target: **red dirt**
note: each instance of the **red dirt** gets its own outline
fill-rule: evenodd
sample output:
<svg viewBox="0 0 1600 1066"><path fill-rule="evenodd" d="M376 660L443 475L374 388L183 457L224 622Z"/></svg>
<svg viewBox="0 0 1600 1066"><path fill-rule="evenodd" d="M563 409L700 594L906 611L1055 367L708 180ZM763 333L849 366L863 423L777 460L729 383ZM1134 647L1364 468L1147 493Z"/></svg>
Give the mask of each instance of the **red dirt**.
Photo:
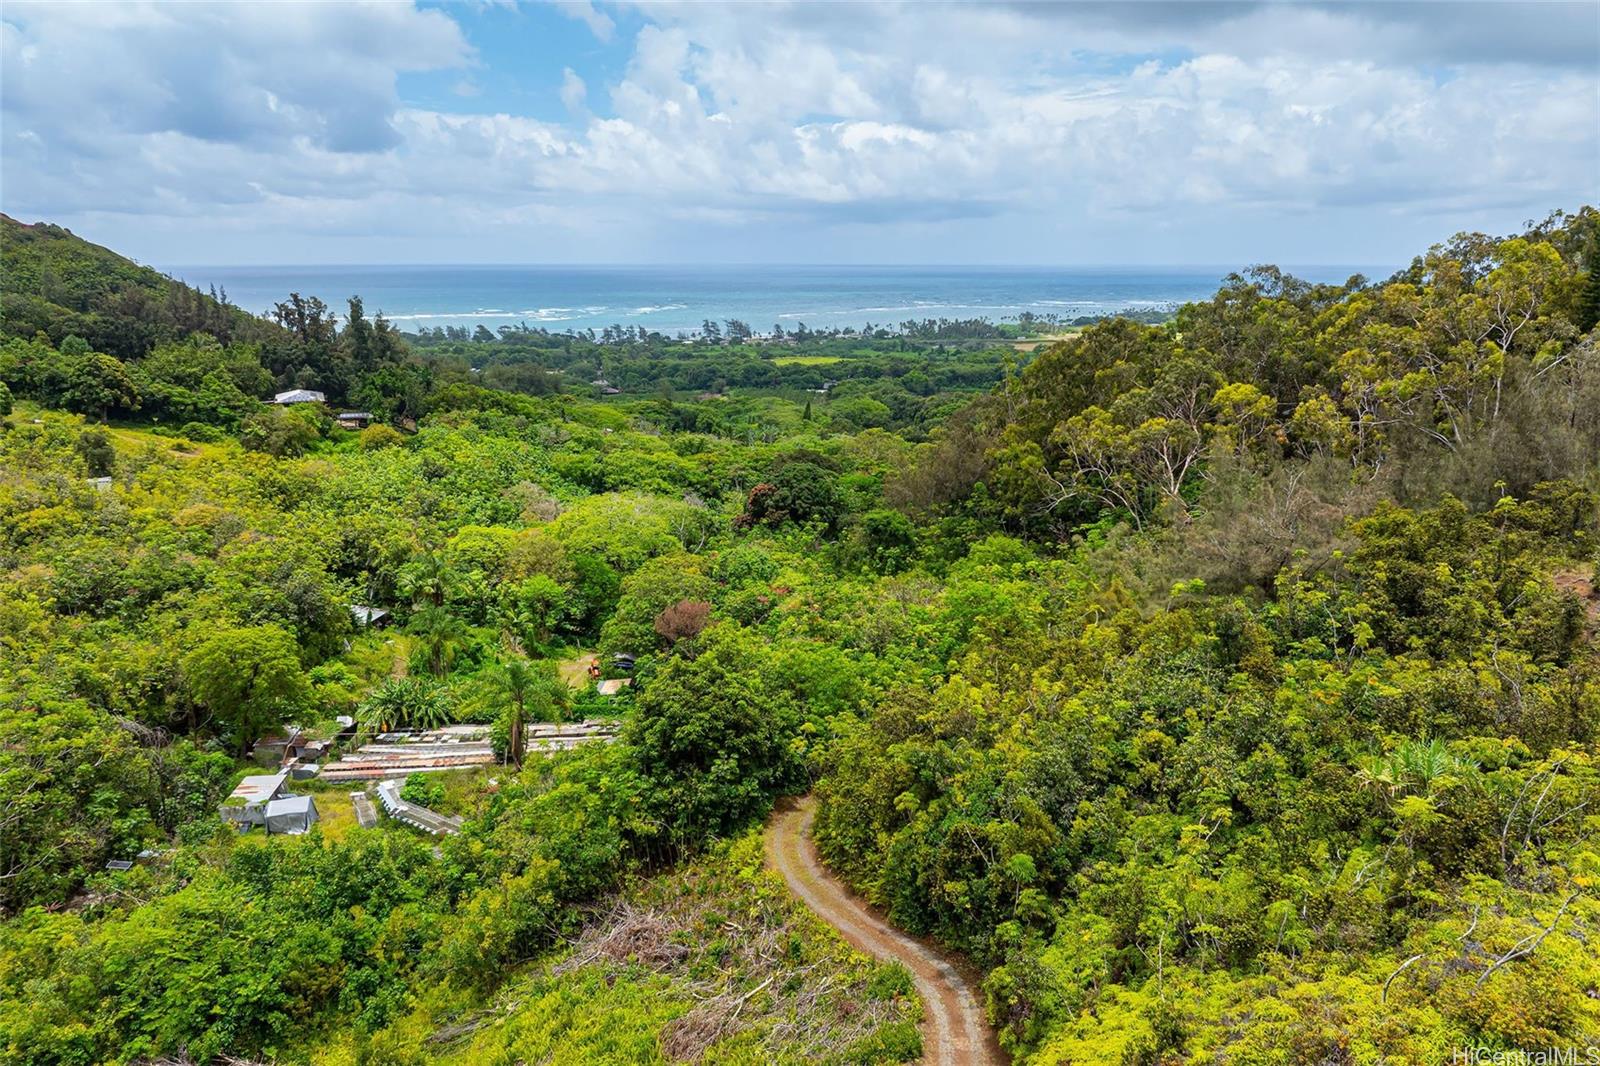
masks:
<svg viewBox="0 0 1600 1066"><path fill-rule="evenodd" d="M972 982L957 966L931 946L894 928L834 877L821 863L810 835L816 807L809 796L779 806L765 833L768 863L783 876L791 891L855 948L878 959L900 961L911 973L925 1009L923 1022L924 1062L933 1066L1000 1066L1008 1061L987 1024Z"/></svg>

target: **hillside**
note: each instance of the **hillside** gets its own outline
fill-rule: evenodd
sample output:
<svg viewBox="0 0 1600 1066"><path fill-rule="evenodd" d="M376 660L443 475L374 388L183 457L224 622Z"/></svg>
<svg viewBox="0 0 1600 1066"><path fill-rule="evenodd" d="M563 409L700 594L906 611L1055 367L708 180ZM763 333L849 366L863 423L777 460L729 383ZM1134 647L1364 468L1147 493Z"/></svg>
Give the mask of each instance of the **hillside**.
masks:
<svg viewBox="0 0 1600 1066"><path fill-rule="evenodd" d="M0 213L0 337L30 337L41 331L58 344L70 334L84 338L93 348L125 360L141 358L158 344L179 340L197 331L213 335L225 344L235 340L258 340L272 333L264 322L218 299L219 293L205 294L50 223L26 224Z"/></svg>
<svg viewBox="0 0 1600 1066"><path fill-rule="evenodd" d="M0 1060L28 1065L144 1062L901 1061L918 1054L911 975L863 962L783 896L754 835L780 797L812 793L816 852L889 922L971 963L986 1019L1017 1063L1439 1062L1464 1045L1500 1050L1600 1044L1600 673L1593 592L1600 553L1600 341L1592 315L1600 226L1588 207L1509 236L1457 235L1390 279L1316 286L1259 266L1162 323L1106 320L1015 362L1008 341L953 352L889 337L823 393L757 375L797 353L791 345L549 335L441 341L429 355L378 322L292 302L277 340L193 334L121 359L81 334L12 337L0 354L0 739ZM288 837L235 829L218 811L295 726L322 747L290 770L408 743L421 761L450 750L450 723L478 723L480 766L432 766L405 779L408 800L461 819L437 839L391 819L354 825L357 782L286 778L284 790L328 802L329 822ZM327 405L260 402L287 382L365 407L373 425L342 426ZM522 743L530 722L604 725L559 753ZM684 396L669 375L746 368L751 382ZM619 393L569 378L614 355L631 377ZM493 388L483 366L524 367L529 388Z"/></svg>

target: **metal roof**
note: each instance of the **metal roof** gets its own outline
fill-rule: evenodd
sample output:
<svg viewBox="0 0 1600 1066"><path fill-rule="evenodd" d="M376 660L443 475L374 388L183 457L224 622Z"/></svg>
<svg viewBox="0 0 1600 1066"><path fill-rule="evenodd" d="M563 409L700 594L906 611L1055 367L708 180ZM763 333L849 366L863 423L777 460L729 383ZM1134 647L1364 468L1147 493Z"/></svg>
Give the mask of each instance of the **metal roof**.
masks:
<svg viewBox="0 0 1600 1066"><path fill-rule="evenodd" d="M282 789L289 773L285 771L276 774L268 775L251 775L244 777L230 795L229 799L239 799L249 803L256 803L269 800Z"/></svg>
<svg viewBox="0 0 1600 1066"><path fill-rule="evenodd" d="M277 393L272 401L276 404L288 404L313 402L320 403L325 401L325 394L321 391L302 389L296 389Z"/></svg>

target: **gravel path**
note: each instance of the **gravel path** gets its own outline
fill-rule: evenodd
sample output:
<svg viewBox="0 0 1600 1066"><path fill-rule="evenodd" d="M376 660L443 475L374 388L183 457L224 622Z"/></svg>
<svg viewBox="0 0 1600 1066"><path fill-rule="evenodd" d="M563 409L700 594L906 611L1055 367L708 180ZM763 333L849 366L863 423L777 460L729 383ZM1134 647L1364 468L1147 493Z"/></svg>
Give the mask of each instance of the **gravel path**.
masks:
<svg viewBox="0 0 1600 1066"><path fill-rule="evenodd" d="M811 838L815 801L807 797L781 804L767 827L766 850L769 863L783 876L791 891L856 948L876 958L898 960L910 970L924 1005L924 1062L933 1066L995 1066L1007 1062L984 1018L973 984L951 963L930 946L892 927L843 885L822 865Z"/></svg>

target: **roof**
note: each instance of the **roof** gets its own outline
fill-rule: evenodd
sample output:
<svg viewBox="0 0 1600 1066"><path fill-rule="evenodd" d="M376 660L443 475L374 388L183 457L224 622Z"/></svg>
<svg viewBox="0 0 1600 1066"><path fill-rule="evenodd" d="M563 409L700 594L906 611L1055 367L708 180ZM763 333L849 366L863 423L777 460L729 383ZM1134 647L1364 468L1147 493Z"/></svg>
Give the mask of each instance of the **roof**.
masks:
<svg viewBox="0 0 1600 1066"><path fill-rule="evenodd" d="M325 401L325 394L321 391L301 389L297 389L278 393L274 397L274 404L320 403Z"/></svg>
<svg viewBox="0 0 1600 1066"><path fill-rule="evenodd" d="M270 800L283 786L289 772L285 771L276 774L266 775L249 775L243 778L230 795L229 799L238 799L247 804Z"/></svg>
<svg viewBox="0 0 1600 1066"><path fill-rule="evenodd" d="M389 610L367 605L357 604L349 604L349 609L354 619L358 624L369 625L388 616Z"/></svg>
<svg viewBox="0 0 1600 1066"><path fill-rule="evenodd" d="M314 808L313 796L307 795L289 795L272 801L267 806L267 814L269 818L287 814L309 814Z"/></svg>
<svg viewBox="0 0 1600 1066"><path fill-rule="evenodd" d="M338 413L337 418L341 420L361 419L372 420L373 416L371 413L362 411L347 411Z"/></svg>
<svg viewBox="0 0 1600 1066"><path fill-rule="evenodd" d="M624 688L632 684L632 678L601 680L597 685L597 692L601 695L616 695Z"/></svg>

